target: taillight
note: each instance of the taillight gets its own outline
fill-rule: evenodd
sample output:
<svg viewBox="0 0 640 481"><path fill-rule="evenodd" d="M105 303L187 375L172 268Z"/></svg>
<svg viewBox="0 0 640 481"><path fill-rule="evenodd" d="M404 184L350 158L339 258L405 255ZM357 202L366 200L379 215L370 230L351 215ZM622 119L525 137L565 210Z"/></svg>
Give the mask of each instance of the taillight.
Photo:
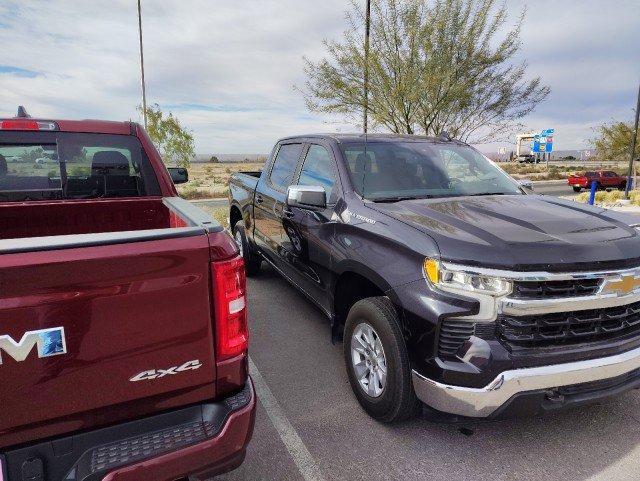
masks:
<svg viewBox="0 0 640 481"><path fill-rule="evenodd" d="M27 119L11 119L9 120L0 120L0 130L32 130L53 131L58 129L58 125L54 122L48 122L38 121Z"/></svg>
<svg viewBox="0 0 640 481"><path fill-rule="evenodd" d="M248 347L248 333L246 299L246 280L244 262L240 256L231 260L212 263L213 299L214 303L217 351L216 360L220 361L237 356L247 351Z"/></svg>

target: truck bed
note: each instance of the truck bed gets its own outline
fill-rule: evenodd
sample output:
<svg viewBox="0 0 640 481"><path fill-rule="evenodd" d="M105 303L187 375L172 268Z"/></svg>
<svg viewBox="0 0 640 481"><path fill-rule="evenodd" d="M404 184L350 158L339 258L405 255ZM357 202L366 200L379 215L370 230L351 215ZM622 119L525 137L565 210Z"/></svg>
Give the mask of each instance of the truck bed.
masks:
<svg viewBox="0 0 640 481"><path fill-rule="evenodd" d="M0 253L23 251L31 245L38 246L38 250L86 245L88 243L103 243L108 240L123 241L127 239L137 240L142 238L165 237L170 234L185 235L198 226L223 230L220 226L189 203L179 198L138 198L134 199L110 199L86 201L11 203L0 204ZM197 228L197 232L202 232L202 228Z"/></svg>

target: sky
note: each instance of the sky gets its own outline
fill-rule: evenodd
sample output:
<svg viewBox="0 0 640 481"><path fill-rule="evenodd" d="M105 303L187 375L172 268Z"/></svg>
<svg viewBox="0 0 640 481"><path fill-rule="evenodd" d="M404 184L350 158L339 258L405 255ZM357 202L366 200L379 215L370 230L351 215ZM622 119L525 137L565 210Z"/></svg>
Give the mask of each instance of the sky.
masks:
<svg viewBox="0 0 640 481"><path fill-rule="evenodd" d="M345 12L349 6L349 0L142 0L147 100L173 112L194 135L197 153L267 153L276 139L287 135L315 132L356 131L355 125L309 112L300 93L293 86L304 86L303 57L319 61L325 54L323 39L339 39L346 27ZM141 102L136 0L89 1L65 0L0 0L0 117L14 115L18 105L24 105L33 116L45 118L141 120L136 108ZM556 128L556 149L587 149L595 126L610 120L632 120L640 75L640 0L506 0L512 23L526 5L527 13L521 34L522 47L517 60L528 62L528 76L540 76L553 93L522 121L526 131ZM481 151L494 151L505 144L480 145Z"/></svg>

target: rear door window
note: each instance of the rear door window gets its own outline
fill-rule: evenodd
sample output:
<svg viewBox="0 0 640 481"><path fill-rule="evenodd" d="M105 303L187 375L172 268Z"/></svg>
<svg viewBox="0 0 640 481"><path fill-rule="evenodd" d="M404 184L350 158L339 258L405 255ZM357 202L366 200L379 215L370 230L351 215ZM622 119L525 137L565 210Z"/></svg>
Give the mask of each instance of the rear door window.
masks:
<svg viewBox="0 0 640 481"><path fill-rule="evenodd" d="M302 144L283 144L278 151L269 178L270 182L277 190L284 191L291 183L302 149Z"/></svg>
<svg viewBox="0 0 640 481"><path fill-rule="evenodd" d="M12 132L0 134L0 201L48 200L67 199L132 197L160 195L160 190L155 173L138 139L132 136L54 132Z"/></svg>

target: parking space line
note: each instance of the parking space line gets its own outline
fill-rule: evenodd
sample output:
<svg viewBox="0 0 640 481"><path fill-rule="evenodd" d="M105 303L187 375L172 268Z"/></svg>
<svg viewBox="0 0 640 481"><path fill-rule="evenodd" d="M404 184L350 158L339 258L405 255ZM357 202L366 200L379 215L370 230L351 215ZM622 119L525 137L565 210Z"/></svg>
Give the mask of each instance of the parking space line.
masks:
<svg viewBox="0 0 640 481"><path fill-rule="evenodd" d="M276 429L283 443L290 454L300 473L306 481L324 481L324 478L315 460L292 425L251 358L249 358L249 369L259 400L265 409L273 425Z"/></svg>

